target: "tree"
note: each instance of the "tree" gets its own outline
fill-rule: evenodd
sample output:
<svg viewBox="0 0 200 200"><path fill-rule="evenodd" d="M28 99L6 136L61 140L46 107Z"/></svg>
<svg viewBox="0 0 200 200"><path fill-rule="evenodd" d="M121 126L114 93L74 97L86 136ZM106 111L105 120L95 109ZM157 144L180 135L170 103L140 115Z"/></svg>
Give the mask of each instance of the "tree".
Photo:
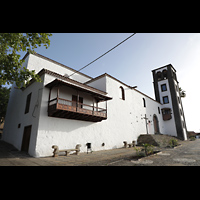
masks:
<svg viewBox="0 0 200 200"><path fill-rule="evenodd" d="M186 91L184 91L180 86L179 90L181 98L185 98L186 96Z"/></svg>
<svg viewBox="0 0 200 200"><path fill-rule="evenodd" d="M50 43L49 37L53 35L49 33L0 33L0 86L6 84L13 84L13 82L16 82L17 87L25 86L25 81L29 81L31 77L37 81L41 81L39 76L37 74L36 75L34 70L31 71L25 68L26 67L22 68L22 63L23 65L24 60L20 59L21 56L18 54L20 51L26 51L30 53L34 53L34 49L41 46L42 44L47 48L49 47Z"/></svg>
<svg viewBox="0 0 200 200"><path fill-rule="evenodd" d="M4 121L6 113L8 101L9 100L10 88L5 87L1 87L0 85L0 124Z"/></svg>

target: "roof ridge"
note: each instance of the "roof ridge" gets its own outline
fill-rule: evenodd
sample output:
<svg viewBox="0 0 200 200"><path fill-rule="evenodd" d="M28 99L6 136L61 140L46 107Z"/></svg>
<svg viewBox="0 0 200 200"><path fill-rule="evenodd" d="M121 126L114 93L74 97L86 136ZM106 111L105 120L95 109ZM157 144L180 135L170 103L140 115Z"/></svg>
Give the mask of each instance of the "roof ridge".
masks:
<svg viewBox="0 0 200 200"><path fill-rule="evenodd" d="M84 83L85 84L87 84L96 80L99 80L97 79L104 77L102 76L107 76L117 81L126 86L130 88L132 88L132 87L123 82L111 75L107 73L105 73L103 74L98 76Z"/></svg>
<svg viewBox="0 0 200 200"><path fill-rule="evenodd" d="M61 79L65 81L68 81L72 83L83 87L87 87L89 89L95 90L105 94L107 94L107 92L103 91L88 85L84 85L86 84L80 82L66 77L62 75L47 69L43 68L38 74L40 73L40 74L44 73L44 72L57 78Z"/></svg>
<svg viewBox="0 0 200 200"><path fill-rule="evenodd" d="M86 82L83 84L87 84L98 79L104 77L102 76L107 76L115 80L116 81L120 82L119 83L123 84L133 90L134 90L139 93L152 100L162 105L162 104L157 101L151 97L137 89L131 86L130 86L116 78L111 75L107 73L105 73L101 75L94 78L93 79Z"/></svg>

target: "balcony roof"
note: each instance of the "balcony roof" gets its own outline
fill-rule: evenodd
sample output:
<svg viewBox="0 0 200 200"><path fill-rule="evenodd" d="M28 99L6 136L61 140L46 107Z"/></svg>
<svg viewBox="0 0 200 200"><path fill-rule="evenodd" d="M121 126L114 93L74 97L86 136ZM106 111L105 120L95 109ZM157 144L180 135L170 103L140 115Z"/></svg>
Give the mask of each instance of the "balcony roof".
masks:
<svg viewBox="0 0 200 200"><path fill-rule="evenodd" d="M111 100L112 98L105 95L106 93L90 86L86 85L83 84L73 80L69 79L67 81L63 81L58 79L56 79L46 85L45 87L50 88L56 87L60 85L68 86L69 87L83 92L88 93L99 99L100 101L104 101Z"/></svg>

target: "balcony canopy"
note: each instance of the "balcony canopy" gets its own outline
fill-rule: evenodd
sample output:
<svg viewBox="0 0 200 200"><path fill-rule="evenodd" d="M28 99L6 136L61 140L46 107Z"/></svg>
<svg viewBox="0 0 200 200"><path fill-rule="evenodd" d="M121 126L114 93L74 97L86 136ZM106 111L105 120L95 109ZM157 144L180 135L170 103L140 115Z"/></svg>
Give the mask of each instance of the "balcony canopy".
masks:
<svg viewBox="0 0 200 200"><path fill-rule="evenodd" d="M81 91L87 93L91 95L97 99L99 100L97 101L105 101L110 100L113 98L106 96L107 93L92 87L81 83L71 79L69 79L66 81L62 81L58 79L56 79L46 85L45 87L53 89L51 88L56 87L58 87L62 85L72 88L76 90Z"/></svg>

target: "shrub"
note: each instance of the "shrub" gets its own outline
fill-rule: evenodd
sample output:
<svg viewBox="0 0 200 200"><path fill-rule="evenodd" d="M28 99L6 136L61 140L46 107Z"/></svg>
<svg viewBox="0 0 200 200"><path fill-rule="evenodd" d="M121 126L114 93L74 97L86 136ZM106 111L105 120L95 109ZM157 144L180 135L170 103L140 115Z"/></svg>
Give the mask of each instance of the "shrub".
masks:
<svg viewBox="0 0 200 200"><path fill-rule="evenodd" d="M153 154L154 150L154 146L147 143L146 143L144 144L143 144L146 157L147 156Z"/></svg>
<svg viewBox="0 0 200 200"><path fill-rule="evenodd" d="M144 151L143 153L140 148L134 147L134 148L136 151L137 156L141 157L145 157Z"/></svg>
<svg viewBox="0 0 200 200"><path fill-rule="evenodd" d="M173 148L178 145L178 141L176 139L172 139L169 141L169 145L172 149Z"/></svg>
<svg viewBox="0 0 200 200"><path fill-rule="evenodd" d="M192 141L196 140L195 136L193 136L189 138L190 140L191 141Z"/></svg>
<svg viewBox="0 0 200 200"><path fill-rule="evenodd" d="M143 149L142 149L134 147L134 148L136 151L137 156L142 157L144 157L150 155L154 153L154 146L147 143L141 145L145 148Z"/></svg>

